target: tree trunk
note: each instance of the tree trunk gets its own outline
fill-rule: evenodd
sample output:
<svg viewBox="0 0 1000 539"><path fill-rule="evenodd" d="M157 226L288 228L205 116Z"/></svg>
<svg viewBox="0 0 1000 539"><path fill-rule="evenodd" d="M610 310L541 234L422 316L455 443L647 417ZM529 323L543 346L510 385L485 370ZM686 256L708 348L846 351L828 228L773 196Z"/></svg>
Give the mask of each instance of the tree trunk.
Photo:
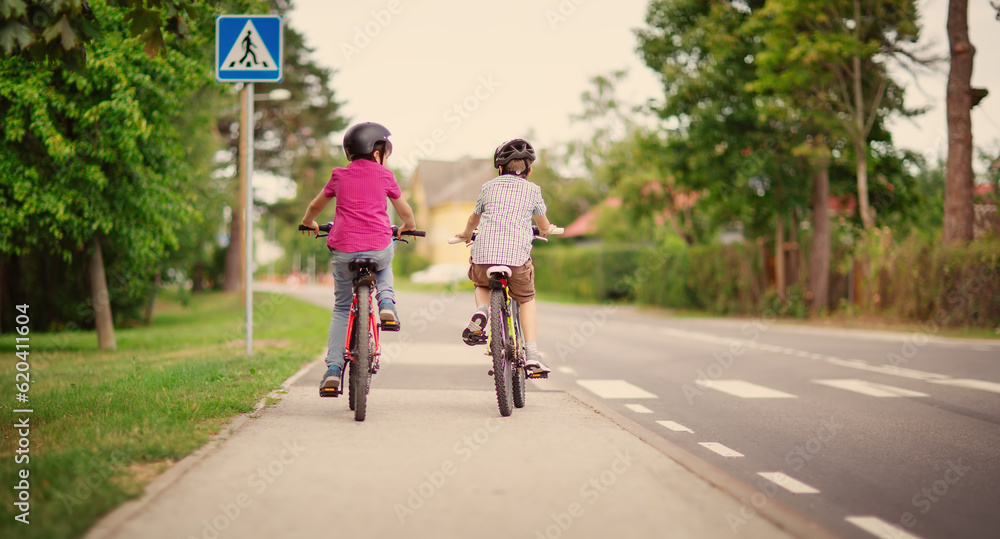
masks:
<svg viewBox="0 0 1000 539"><path fill-rule="evenodd" d="M100 238L95 238L93 245L94 250L89 263L89 271L94 313L99 349L104 350L116 350L116 343L109 295L105 273L100 242Z"/></svg>
<svg viewBox="0 0 1000 539"><path fill-rule="evenodd" d="M230 239L226 254L225 263L225 274L223 288L226 291L236 291L240 289L241 285L241 279L240 275L241 267L241 257L242 227L240 222L242 219L242 213L239 208L235 208L232 213L232 218L230 234Z"/></svg>
<svg viewBox="0 0 1000 539"><path fill-rule="evenodd" d="M813 176L813 215L812 226L813 236L810 260L810 288L812 300L810 312L814 315L821 313L828 306L829 286L829 271L831 251L830 238L829 209L829 161L817 164Z"/></svg>
<svg viewBox="0 0 1000 539"><path fill-rule="evenodd" d="M200 260L194 264L192 275L192 293L198 293L204 291L204 272L205 266L204 262Z"/></svg>
<svg viewBox="0 0 1000 539"><path fill-rule="evenodd" d="M874 227L874 217L870 208L868 192L867 165L867 129L865 129L865 109L862 88L861 58L856 53L853 59L853 80L855 132L853 136L856 161L857 177L857 190L860 212L864 229L868 230ZM855 25L854 30L856 39L861 40L861 9L860 0L854 0ZM876 114L878 108L877 103L873 103L872 114ZM881 95L875 98L880 99Z"/></svg>
<svg viewBox="0 0 1000 539"><path fill-rule="evenodd" d="M950 70L947 88L947 117L949 137L943 232L943 244L966 242L972 240L974 223L971 114L972 98L971 79L975 49L969 41L967 18L968 9L967 0L950 0L947 24L951 56Z"/></svg>
<svg viewBox="0 0 1000 539"><path fill-rule="evenodd" d="M785 253L784 222L783 215L779 212L776 216L775 255L775 278L778 297L783 301L786 299L786 274Z"/></svg>
<svg viewBox="0 0 1000 539"><path fill-rule="evenodd" d="M155 275L152 289L146 307L144 321L147 326L151 325L155 306L156 297L158 289L161 284L161 272L157 271ZM180 286L185 286L182 282Z"/></svg>

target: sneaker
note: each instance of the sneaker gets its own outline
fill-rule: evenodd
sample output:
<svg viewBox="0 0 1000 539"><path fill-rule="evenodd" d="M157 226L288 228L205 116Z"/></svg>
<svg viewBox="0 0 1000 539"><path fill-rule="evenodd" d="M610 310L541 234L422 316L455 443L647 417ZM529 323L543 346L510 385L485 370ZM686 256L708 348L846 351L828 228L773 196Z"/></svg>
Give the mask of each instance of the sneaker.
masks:
<svg viewBox="0 0 1000 539"><path fill-rule="evenodd" d="M470 323L463 331L462 338L467 345L472 346L479 344L485 344L487 339L485 331L487 320L486 314L481 311L477 311L472 316Z"/></svg>
<svg viewBox="0 0 1000 539"><path fill-rule="evenodd" d="M341 381L342 372L342 368L337 366L329 367L320 385L320 396L335 396L339 395L339 389Z"/></svg>
<svg viewBox="0 0 1000 539"><path fill-rule="evenodd" d="M536 352L527 351L526 354L525 367L529 372L530 374L541 375L546 375L551 371L549 367L542 362L540 354Z"/></svg>
<svg viewBox="0 0 1000 539"><path fill-rule="evenodd" d="M398 331L399 327L399 320L394 301L389 298L385 298L379 301L379 316L381 320L383 329L387 329L391 328Z"/></svg>

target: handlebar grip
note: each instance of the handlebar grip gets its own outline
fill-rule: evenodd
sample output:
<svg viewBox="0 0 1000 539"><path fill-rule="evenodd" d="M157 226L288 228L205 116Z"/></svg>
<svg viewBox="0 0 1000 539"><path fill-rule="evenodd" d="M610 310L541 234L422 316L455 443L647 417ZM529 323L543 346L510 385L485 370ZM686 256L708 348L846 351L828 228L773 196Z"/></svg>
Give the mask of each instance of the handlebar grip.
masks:
<svg viewBox="0 0 1000 539"><path fill-rule="evenodd" d="M329 232L332 230L333 224L332 222L328 222L318 226L320 232ZM312 231L313 229L304 225L300 224L298 226L298 231Z"/></svg>
<svg viewBox="0 0 1000 539"><path fill-rule="evenodd" d="M402 235L407 235L421 237L426 237L426 231L415 230L413 231L407 231L402 233Z"/></svg>
<svg viewBox="0 0 1000 539"><path fill-rule="evenodd" d="M465 241L464 239L457 236L454 236L450 238L449 237L448 242L449 244L453 244L464 243Z"/></svg>
<svg viewBox="0 0 1000 539"><path fill-rule="evenodd" d="M314 229L301 224L299 225L298 226L298 230L301 231L309 231Z"/></svg>

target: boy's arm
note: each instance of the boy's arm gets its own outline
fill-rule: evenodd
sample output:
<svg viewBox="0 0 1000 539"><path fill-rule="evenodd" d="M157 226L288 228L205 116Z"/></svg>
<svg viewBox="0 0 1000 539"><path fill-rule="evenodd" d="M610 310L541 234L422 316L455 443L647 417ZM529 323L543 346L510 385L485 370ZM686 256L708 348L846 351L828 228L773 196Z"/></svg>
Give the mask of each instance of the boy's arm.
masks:
<svg viewBox="0 0 1000 539"><path fill-rule="evenodd" d="M403 223L397 232L397 238L401 237L402 232L416 230L414 213L406 200L401 197L395 199L389 198L398 216L402 219Z"/></svg>
<svg viewBox="0 0 1000 539"><path fill-rule="evenodd" d="M302 225L311 228L317 235L319 232L319 225L315 222L315 218L326 208L332 198L330 198L325 195L322 189L309 205L302 220Z"/></svg>
<svg viewBox="0 0 1000 539"><path fill-rule="evenodd" d="M481 214L474 213L468 218L466 229L461 233L455 236L463 239L467 242L471 241L471 237L474 230L478 227L481 218Z"/></svg>
<svg viewBox="0 0 1000 539"><path fill-rule="evenodd" d="M539 229L539 236L545 237L547 232L551 226L551 224L544 213L540 215L535 215L534 218L537 225Z"/></svg>

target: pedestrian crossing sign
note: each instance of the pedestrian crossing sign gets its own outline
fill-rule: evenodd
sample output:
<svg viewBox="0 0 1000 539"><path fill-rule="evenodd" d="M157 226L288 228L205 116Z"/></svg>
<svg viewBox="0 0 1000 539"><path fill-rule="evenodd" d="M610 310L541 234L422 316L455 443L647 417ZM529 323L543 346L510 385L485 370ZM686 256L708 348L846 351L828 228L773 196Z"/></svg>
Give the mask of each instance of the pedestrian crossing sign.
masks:
<svg viewBox="0 0 1000 539"><path fill-rule="evenodd" d="M283 57L283 28L281 15L219 15L216 20L216 79L220 82L278 82L282 80Z"/></svg>

